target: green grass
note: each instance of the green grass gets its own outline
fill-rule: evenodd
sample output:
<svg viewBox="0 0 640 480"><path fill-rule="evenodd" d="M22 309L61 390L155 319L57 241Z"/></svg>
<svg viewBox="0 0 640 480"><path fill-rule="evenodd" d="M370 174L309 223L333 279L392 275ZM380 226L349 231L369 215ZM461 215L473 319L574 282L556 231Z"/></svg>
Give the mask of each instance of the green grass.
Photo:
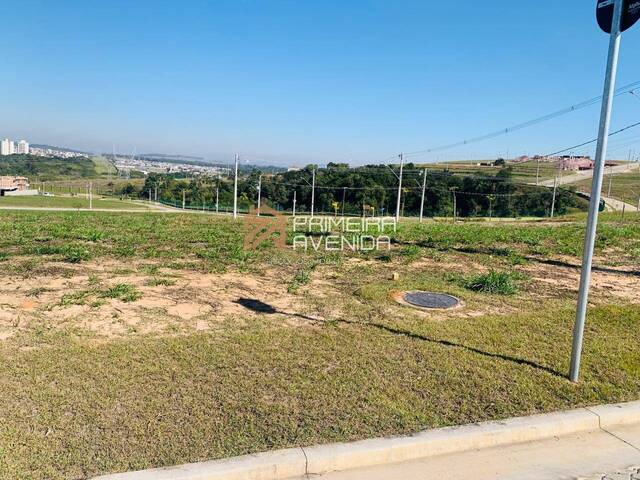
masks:
<svg viewBox="0 0 640 480"><path fill-rule="evenodd" d="M459 175L471 175L482 174L495 175L500 171L501 167L489 166L480 166L479 163L491 163L495 160L460 161L446 162L434 164L424 164L420 166L432 170L448 170L453 173ZM538 170L537 162L533 161L518 163L507 163L513 170L513 180L519 182L532 183L536 181L536 174ZM553 163L540 162L539 167L539 177L540 181L550 179L554 177L557 169Z"/></svg>
<svg viewBox="0 0 640 480"><path fill-rule="evenodd" d="M8 196L0 197L0 207L26 207L49 208L89 208L89 199L84 196L70 197L72 196ZM137 203L115 199L94 197L93 202L93 208L110 209L146 209L147 207L141 203Z"/></svg>
<svg viewBox="0 0 640 480"><path fill-rule="evenodd" d="M604 195L608 195L610 180L611 182L611 197L623 201L632 205L636 206L640 197L640 171L634 170L635 171L616 174L611 177L605 172L602 191ZM591 192L592 179L587 179L575 184L579 190L586 192Z"/></svg>
<svg viewBox="0 0 640 480"><path fill-rule="evenodd" d="M474 291L486 293L505 295L513 295L518 292L517 276L506 272L499 272L492 270L485 274L476 275L464 281L465 288Z"/></svg>
<svg viewBox="0 0 640 480"><path fill-rule="evenodd" d="M259 320L244 328L228 326L224 335L206 334L164 339L145 338L93 346L64 337L42 337L48 348L22 350L0 347L0 474L3 478L56 479L87 478L100 473L162 466L295 446L412 432L423 429L601 403L637 399L640 388L640 350L628 347L637 343L640 326L640 310L634 307L603 307L590 311L582 384L574 385L554 372L566 372L570 349L572 309L437 323L384 320L328 324L314 329L277 328Z"/></svg>
<svg viewBox="0 0 640 480"><path fill-rule="evenodd" d="M446 222L406 223L393 235L394 249L365 255L310 254L266 248L250 252L242 250L244 228L233 220L203 215L125 213L0 211L0 256L5 275L16 279L52 275L77 275L84 266L108 265L111 270L90 276L78 291L68 291L52 309L77 305L96 308L114 299L143 303L145 287L172 287L167 268L219 271L229 269L246 276L264 272L262 278L292 295L280 314L215 316L213 330L196 332L162 331L109 338L66 320L20 324L23 330L0 345L0 478L40 480L81 479L104 473L179 464L280 448L414 432L424 429L640 398L640 330L640 307L621 300L613 306L607 288L594 292L588 315L581 384L566 380L575 307L574 284L559 288L525 277L527 267L555 260L579 262L584 226L584 213L550 222ZM628 215L623 223L616 214L602 214L597 245L598 258L637 268L640 257L640 215ZM394 302L392 293L405 290L441 291L461 298L465 310L426 315ZM150 276L145 285L112 280L113 274ZM48 290L30 286L29 298L47 297ZM214 285L208 301L215 302L219 286Z"/></svg>

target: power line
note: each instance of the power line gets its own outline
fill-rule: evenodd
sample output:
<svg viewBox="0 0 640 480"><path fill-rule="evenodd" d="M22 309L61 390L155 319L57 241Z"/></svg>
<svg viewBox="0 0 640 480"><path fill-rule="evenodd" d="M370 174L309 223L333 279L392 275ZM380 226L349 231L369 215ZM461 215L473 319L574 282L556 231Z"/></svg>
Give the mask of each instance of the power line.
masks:
<svg viewBox="0 0 640 480"><path fill-rule="evenodd" d="M601 101L602 96L598 96L580 103L562 109L527 121L486 134L452 143L430 148L407 153L406 156L415 156L440 151L471 144L501 136L542 123L556 118L585 108ZM613 96L617 96L628 93L633 93L636 88L640 85L640 80L619 88Z"/></svg>

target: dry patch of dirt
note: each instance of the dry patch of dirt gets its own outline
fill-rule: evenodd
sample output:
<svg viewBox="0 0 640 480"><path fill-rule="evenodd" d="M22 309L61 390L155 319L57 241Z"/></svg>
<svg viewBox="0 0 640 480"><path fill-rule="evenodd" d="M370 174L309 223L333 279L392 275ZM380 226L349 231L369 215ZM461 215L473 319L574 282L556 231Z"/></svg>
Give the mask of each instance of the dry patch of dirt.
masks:
<svg viewBox="0 0 640 480"><path fill-rule="evenodd" d="M139 333L174 334L212 329L223 320L236 318L240 321L263 315L288 324L300 324L306 320L302 313L306 309L301 297L287 293L287 272L268 272L259 276L236 272L222 274L172 270L154 267L148 272L148 264L126 265L111 261L72 267L72 274L22 277L6 276L0 287L0 341L41 326L50 329L79 328L102 337L115 337ZM122 285L126 286L128 293L135 292L134 297L107 293Z"/></svg>

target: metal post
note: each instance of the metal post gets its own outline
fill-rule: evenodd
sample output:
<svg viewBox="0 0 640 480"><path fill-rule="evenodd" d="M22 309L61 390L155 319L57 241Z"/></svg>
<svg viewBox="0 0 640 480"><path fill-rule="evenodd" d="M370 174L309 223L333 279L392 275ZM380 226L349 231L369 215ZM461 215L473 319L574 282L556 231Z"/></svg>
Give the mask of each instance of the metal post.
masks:
<svg viewBox="0 0 640 480"><path fill-rule="evenodd" d="M453 221L455 222L457 219L457 202L456 191L456 187L454 187L452 188L453 198Z"/></svg>
<svg viewBox="0 0 640 480"><path fill-rule="evenodd" d="M402 187L403 170L404 164L404 156L402 152L399 156L400 160L400 170L398 180L399 181L398 186L397 202L396 209L396 223L400 222L401 205Z"/></svg>
<svg viewBox="0 0 640 480"><path fill-rule="evenodd" d="M424 204L425 198L426 184L427 176L427 172L426 168L423 172L423 179L422 192L420 210L420 214L419 218L420 224L423 220Z"/></svg>
<svg viewBox="0 0 640 480"><path fill-rule="evenodd" d="M238 215L237 208L237 201L238 179L238 167L239 157L236 153L235 157L235 161L234 188L233 211L233 219L237 219Z"/></svg>
<svg viewBox="0 0 640 480"><path fill-rule="evenodd" d="M591 192L591 198L585 238L581 276L575 323L573 333L572 353L569 378L573 382L578 382L586 315L594 247L596 238L597 225L604 169L606 159L612 109L615 89L621 36L620 30L622 13L623 0L615 0L612 30L610 40L598 139Z"/></svg>
<svg viewBox="0 0 640 480"><path fill-rule="evenodd" d="M297 196L297 192L298 191L294 190L293 202L292 211L292 216L295 217L296 215L296 210Z"/></svg>
<svg viewBox="0 0 640 480"><path fill-rule="evenodd" d="M554 180L553 195L551 208L550 217L554 219L555 207L556 198L558 179L557 174Z"/></svg>
<svg viewBox="0 0 640 480"><path fill-rule="evenodd" d="M260 216L261 198L261 188L262 178L262 174L259 175L258 189L257 208L257 216Z"/></svg>
<svg viewBox="0 0 640 480"><path fill-rule="evenodd" d="M219 213L219 187L216 187L216 202L215 206L216 210L216 213Z"/></svg>
<svg viewBox="0 0 640 480"><path fill-rule="evenodd" d="M312 186L311 207L311 217L312 219L314 215L315 201L315 179L316 171L315 166L312 171Z"/></svg>

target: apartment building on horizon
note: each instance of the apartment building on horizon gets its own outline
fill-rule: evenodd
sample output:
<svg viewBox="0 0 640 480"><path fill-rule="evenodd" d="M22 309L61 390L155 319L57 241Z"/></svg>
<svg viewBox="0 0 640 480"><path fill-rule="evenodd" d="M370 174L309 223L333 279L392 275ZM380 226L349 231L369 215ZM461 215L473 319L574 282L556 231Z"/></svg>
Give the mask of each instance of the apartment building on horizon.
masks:
<svg viewBox="0 0 640 480"><path fill-rule="evenodd" d="M7 138L6 138L1 141L0 146L0 155L4 156L8 155L19 154L30 154L30 147L29 143L25 140L21 140L17 143Z"/></svg>

